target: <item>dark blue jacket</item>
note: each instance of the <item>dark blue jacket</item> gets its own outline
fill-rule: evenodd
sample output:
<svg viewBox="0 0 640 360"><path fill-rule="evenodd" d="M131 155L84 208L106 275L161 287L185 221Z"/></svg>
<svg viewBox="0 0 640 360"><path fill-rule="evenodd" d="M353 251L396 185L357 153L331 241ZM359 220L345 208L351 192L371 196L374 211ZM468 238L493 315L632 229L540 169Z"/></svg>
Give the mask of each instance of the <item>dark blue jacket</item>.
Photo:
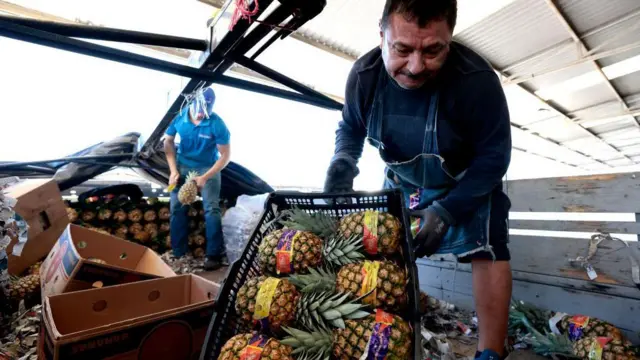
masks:
<svg viewBox="0 0 640 360"><path fill-rule="evenodd" d="M493 193L493 204L507 211L510 206L508 198L502 191L502 179L509 166L511 154L511 137L509 113L505 96L499 78L487 61L465 46L454 42L451 46L450 52L435 84L440 90L440 97L438 121L438 141L440 153L445 160L449 171L456 175L467 168L466 176L439 202L457 222L472 215L474 210ZM343 118L336 133L335 159L347 157L357 162L361 156L366 135L366 126L380 70L383 65L380 48L376 48L358 59L351 70L347 81L345 105L343 111ZM417 131L413 137L405 141L422 144L424 131ZM405 126L402 124L387 124L386 126ZM394 131L400 134L407 131Z"/></svg>

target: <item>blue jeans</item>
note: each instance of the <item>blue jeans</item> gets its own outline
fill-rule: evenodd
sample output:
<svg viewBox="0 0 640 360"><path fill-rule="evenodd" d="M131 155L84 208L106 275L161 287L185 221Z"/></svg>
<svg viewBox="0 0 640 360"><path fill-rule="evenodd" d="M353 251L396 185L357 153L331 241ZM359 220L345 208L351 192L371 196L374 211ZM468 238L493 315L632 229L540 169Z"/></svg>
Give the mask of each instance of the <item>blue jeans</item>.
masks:
<svg viewBox="0 0 640 360"><path fill-rule="evenodd" d="M200 191L203 199L203 205L205 212L206 256L211 256L213 257L222 256L224 252L224 248L222 232L220 203L221 177L219 173L209 179ZM179 166L180 178L178 185L170 195L170 201L171 215L170 224L171 244L174 256L180 257L186 254L188 250L188 245L189 225L188 212L189 206L185 206L180 203L178 199L178 192L190 171L196 171L200 174L204 174L210 168L196 169Z"/></svg>

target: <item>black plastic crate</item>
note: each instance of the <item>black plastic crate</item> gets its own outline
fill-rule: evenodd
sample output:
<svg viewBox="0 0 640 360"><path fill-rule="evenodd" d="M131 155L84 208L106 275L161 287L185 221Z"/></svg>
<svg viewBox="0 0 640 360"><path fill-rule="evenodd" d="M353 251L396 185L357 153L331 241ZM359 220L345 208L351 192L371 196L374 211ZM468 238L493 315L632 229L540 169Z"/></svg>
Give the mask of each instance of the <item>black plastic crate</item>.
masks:
<svg viewBox="0 0 640 360"><path fill-rule="evenodd" d="M364 210L386 211L399 218L402 223L406 241L401 241L402 251L409 280L407 287L408 297L408 306L405 314L399 314L413 327L413 359L419 359L421 353L419 303L419 286L418 273L410 243L411 238L409 214L400 190L386 190L377 192L360 192L344 194L307 193L284 191L278 191L271 194L266 202L264 211L260 220L240 258L232 264L216 300L216 311L209 326L200 358L202 360L216 360L226 341L236 334L252 330L242 326L235 311L236 294L240 288L248 279L261 274L257 258L259 246L264 236L273 230L281 228L281 225L274 221L278 212L295 207L312 212L321 212L335 216L343 216L352 212ZM349 198L352 202L345 204L335 204L337 198Z"/></svg>

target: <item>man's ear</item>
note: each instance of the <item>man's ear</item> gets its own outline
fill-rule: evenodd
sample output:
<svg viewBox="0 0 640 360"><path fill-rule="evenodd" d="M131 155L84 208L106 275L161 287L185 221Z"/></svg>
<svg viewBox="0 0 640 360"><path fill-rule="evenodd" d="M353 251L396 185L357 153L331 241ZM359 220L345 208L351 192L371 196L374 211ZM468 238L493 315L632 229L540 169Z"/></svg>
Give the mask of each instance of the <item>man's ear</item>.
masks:
<svg viewBox="0 0 640 360"><path fill-rule="evenodd" d="M382 48L384 39L384 32L382 24L382 20L380 18L379 22L379 26L380 42L380 48Z"/></svg>

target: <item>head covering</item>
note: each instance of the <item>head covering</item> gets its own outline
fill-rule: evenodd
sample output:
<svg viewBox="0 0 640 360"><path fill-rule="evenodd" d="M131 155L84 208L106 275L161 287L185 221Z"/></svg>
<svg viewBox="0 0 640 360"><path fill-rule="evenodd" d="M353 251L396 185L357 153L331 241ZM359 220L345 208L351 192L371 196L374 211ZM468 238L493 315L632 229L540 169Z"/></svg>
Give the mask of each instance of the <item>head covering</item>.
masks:
<svg viewBox="0 0 640 360"><path fill-rule="evenodd" d="M197 120L201 120L209 117L213 110L213 106L215 102L215 91L211 88L197 89L191 96L191 102L189 105L189 110L192 117Z"/></svg>

